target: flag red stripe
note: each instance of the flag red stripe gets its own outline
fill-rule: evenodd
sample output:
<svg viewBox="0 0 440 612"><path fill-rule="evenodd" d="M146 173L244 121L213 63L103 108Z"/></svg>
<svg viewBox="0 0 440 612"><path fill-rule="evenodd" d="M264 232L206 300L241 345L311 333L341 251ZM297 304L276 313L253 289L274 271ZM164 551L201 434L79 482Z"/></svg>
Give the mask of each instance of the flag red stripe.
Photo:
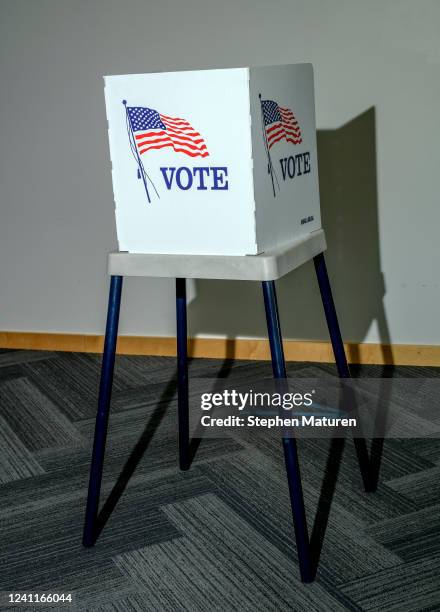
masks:
<svg viewBox="0 0 440 612"><path fill-rule="evenodd" d="M201 139L203 140L200 134L196 132L189 133L187 132L177 132L170 129L166 131L171 135L169 136L174 136L178 137L192 140Z"/></svg>
<svg viewBox="0 0 440 612"><path fill-rule="evenodd" d="M269 148L270 148L277 142L283 139L284 138L284 134L280 134L278 138L275 139L270 142L269 143Z"/></svg>
<svg viewBox="0 0 440 612"><path fill-rule="evenodd" d="M276 132L271 133L273 134L268 135L268 140L269 142L275 138L277 138L281 133L284 137L285 133L285 130L284 132L283 128L281 128Z"/></svg>
<svg viewBox="0 0 440 612"><path fill-rule="evenodd" d="M285 128L286 133L292 133L294 135L301 135L301 131L299 129L295 129Z"/></svg>
<svg viewBox="0 0 440 612"><path fill-rule="evenodd" d="M195 130L190 126L183 128L179 128L173 127L167 124L166 123L167 131L180 134L191 136L201 137L200 133Z"/></svg>
<svg viewBox="0 0 440 612"><path fill-rule="evenodd" d="M147 138L142 139L136 143L139 149L143 152L149 148L154 148L151 146L160 143L164 143L168 144L172 146L176 145L180 147L195 151L206 151L207 149L204 143L200 146L181 141L175 138L169 138L166 134L165 136L158 138L151 139Z"/></svg>
<svg viewBox="0 0 440 612"><path fill-rule="evenodd" d="M297 122L291 122L283 121L283 123L284 125L292 128L293 129L299 129L299 126Z"/></svg>
<svg viewBox="0 0 440 612"><path fill-rule="evenodd" d="M193 128L187 121L185 124L175 123L167 121L163 121L163 122L167 127L175 129L179 129L186 130L188 129L193 130Z"/></svg>
<svg viewBox="0 0 440 612"><path fill-rule="evenodd" d="M167 132L163 130L159 130L161 131L152 131L146 132L142 134L136 134L135 136L136 140L139 140L144 138L148 136L165 135L167 135Z"/></svg>
<svg viewBox="0 0 440 612"><path fill-rule="evenodd" d="M169 139L159 139L161 140L150 141L139 143L138 146L139 149L143 149L151 145L159 143L165 143L169 142L173 146L175 145L189 150L194 151L202 152L207 150L205 144L201 147L197 147L189 144L171 140Z"/></svg>
<svg viewBox="0 0 440 612"><path fill-rule="evenodd" d="M147 136L155 136L164 134L165 135L175 135L180 138L184 138L189 140L193 142L195 137L200 138L203 140L200 134L196 132L193 133L193 135L183 132L181 133L170 130L150 130L152 131L145 132L141 134L136 134L135 137L137 141ZM194 134L194 138L193 137Z"/></svg>
<svg viewBox="0 0 440 612"><path fill-rule="evenodd" d="M301 133L296 133L294 134L285 130L282 127L279 131L271 133L268 137L268 143L270 148L272 145L284 138L289 142L296 144L300 144L302 142Z"/></svg>
<svg viewBox="0 0 440 612"><path fill-rule="evenodd" d="M179 130L181 129L178 130L174 128L168 127L167 131L178 134L186 135L188 136L201 137L200 133L197 132L192 129L194 128L190 128Z"/></svg>
<svg viewBox="0 0 440 612"><path fill-rule="evenodd" d="M268 143L269 148L270 148L276 143L285 138L284 134L280 134L277 138L275 138ZM287 138L286 137L286 141L295 144L301 144L302 142L302 138L297 139Z"/></svg>
<svg viewBox="0 0 440 612"><path fill-rule="evenodd" d="M194 153L189 151L188 150L175 147L174 146L174 150L177 152L182 152L192 157L197 157L199 156L203 158L210 155L209 154L209 153L206 149L206 151Z"/></svg>
<svg viewBox="0 0 440 612"><path fill-rule="evenodd" d="M139 153L142 154L151 149L159 149L170 146L173 147L173 146L172 142L162 142L164 143L159 145L159 144L147 146L143 148L139 147Z"/></svg>
<svg viewBox="0 0 440 612"><path fill-rule="evenodd" d="M203 158L209 156L209 155L208 151L204 151L202 154L201 152L195 153L190 152L187 150L175 147L174 146L174 150L177 152L182 152L190 156L191 157L201 157Z"/></svg>
<svg viewBox="0 0 440 612"><path fill-rule="evenodd" d="M281 116L284 121L293 123L297 123L297 121L293 115L289 116L281 113Z"/></svg>
<svg viewBox="0 0 440 612"><path fill-rule="evenodd" d="M280 129L282 126L283 125L279 122L277 122L275 123L270 125L270 127L266 127L266 130L268 134L273 131L276 130Z"/></svg>
<svg viewBox="0 0 440 612"><path fill-rule="evenodd" d="M178 123L177 122L190 125L188 124L190 123L186 120L181 118L172 117L161 114L160 115L160 116L162 118L160 119Z"/></svg>
<svg viewBox="0 0 440 612"><path fill-rule="evenodd" d="M273 132L281 128L285 129L289 129L295 132L300 132L300 128L295 126L293 126L284 122L280 123L281 122L277 122L275 123L270 125L270 127L267 127L266 130L268 134Z"/></svg>
<svg viewBox="0 0 440 612"><path fill-rule="evenodd" d="M295 136L301 135L301 132L298 127L298 129L285 128L287 127L278 123L276 127L276 129L271 128L270 130L268 129L266 130L269 138L275 134L278 134L279 130L283 130L287 133L291 134Z"/></svg>
<svg viewBox="0 0 440 612"><path fill-rule="evenodd" d="M278 132L274 133L267 137L269 141L281 134L285 135L287 137L291 137L295 139L300 138L301 138L301 133L293 133L289 131L287 131L281 128Z"/></svg>
<svg viewBox="0 0 440 612"><path fill-rule="evenodd" d="M206 144L204 142L202 138L197 140L188 138L181 136L171 136L166 133L162 131L162 133L153 133L145 134L143 137L138 139L138 146L142 145L149 142L158 142L161 140L169 140L178 142L183 145L189 145L187 146L195 145L198 149L206 148ZM150 138L154 138L162 134L166 136L163 138L159 138L155 140L147 140ZM201 146L196 146L201 144L202 142Z"/></svg>
<svg viewBox="0 0 440 612"><path fill-rule="evenodd" d="M174 146L172 142L171 142L160 145L156 145L145 147L147 148L140 149L139 153L142 154L151 149L159 149L170 146L177 152L182 152L192 157L205 157L209 155L208 151L194 153L186 149Z"/></svg>
<svg viewBox="0 0 440 612"><path fill-rule="evenodd" d="M286 125L293 127L299 127L298 124L298 122L294 121L287 121L283 119L283 123Z"/></svg>

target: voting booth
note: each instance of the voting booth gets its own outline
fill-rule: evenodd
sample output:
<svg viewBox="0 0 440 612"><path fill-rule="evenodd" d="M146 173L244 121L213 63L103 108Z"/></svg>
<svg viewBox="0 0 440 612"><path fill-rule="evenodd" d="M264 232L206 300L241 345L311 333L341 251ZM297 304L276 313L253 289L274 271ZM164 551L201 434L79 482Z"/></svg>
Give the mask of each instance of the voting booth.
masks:
<svg viewBox="0 0 440 612"><path fill-rule="evenodd" d="M265 308L273 375L281 380L287 377L275 282L311 259L314 266L339 376L347 379L350 375L324 257L326 245L320 217L314 107L313 69L310 64L105 77L105 86L119 251L109 254L107 272L111 276L103 358L83 538L84 547L94 546L103 526L99 506L111 397L123 279L129 276L175 278L177 382L177 421L180 470L189 470L195 453L189 426L187 315L187 279L216 279L261 282ZM301 579L304 583L314 581L318 564L307 526L296 437L284 437L282 441ZM364 437L353 438L365 490L374 491L378 483Z"/></svg>
<svg viewBox="0 0 440 612"><path fill-rule="evenodd" d="M105 98L108 121L117 232L120 251L135 253L222 255L256 255L288 243L321 228L319 197L314 100L313 69L311 64L111 76L105 77Z"/></svg>

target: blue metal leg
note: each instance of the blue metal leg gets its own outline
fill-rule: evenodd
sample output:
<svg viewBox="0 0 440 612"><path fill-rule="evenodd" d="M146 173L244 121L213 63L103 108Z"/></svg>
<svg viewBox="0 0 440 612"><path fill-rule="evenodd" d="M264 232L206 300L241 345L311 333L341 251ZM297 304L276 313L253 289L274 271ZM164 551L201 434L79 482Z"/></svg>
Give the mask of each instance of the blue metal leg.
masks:
<svg viewBox="0 0 440 612"><path fill-rule="evenodd" d="M189 430L188 385L187 333L186 285L186 279L182 278L176 278L176 308L177 330L177 357L178 379L178 411L179 433L179 464L181 470L188 470L190 465Z"/></svg>
<svg viewBox="0 0 440 612"><path fill-rule="evenodd" d="M322 253L314 257L314 263L327 323L332 345L339 377L344 378L349 378L350 374L338 321L330 284L325 261L324 254Z"/></svg>
<svg viewBox="0 0 440 612"><path fill-rule="evenodd" d="M344 378L348 378L351 376L346 357L333 298L329 279L325 261L324 254L322 253L314 257L314 263L329 332L339 377ZM374 491L376 487L375 481L372 477L370 467L370 460L367 445L364 438L354 438L355 448L365 489L368 492Z"/></svg>
<svg viewBox="0 0 440 612"><path fill-rule="evenodd" d="M302 487L296 440L292 438L283 438L282 442L283 446L288 483L296 538L301 579L304 582L312 582L315 575L311 555ZM273 281L262 282L268 331L272 360L273 373L275 378L286 378L286 371L276 295L275 285Z"/></svg>
<svg viewBox="0 0 440 612"><path fill-rule="evenodd" d="M105 450L112 387L119 317L122 286L122 276L112 276L111 279L108 308L104 350L102 364L97 414L88 493L83 541L83 546L90 547L94 545L96 538L96 522L98 511Z"/></svg>

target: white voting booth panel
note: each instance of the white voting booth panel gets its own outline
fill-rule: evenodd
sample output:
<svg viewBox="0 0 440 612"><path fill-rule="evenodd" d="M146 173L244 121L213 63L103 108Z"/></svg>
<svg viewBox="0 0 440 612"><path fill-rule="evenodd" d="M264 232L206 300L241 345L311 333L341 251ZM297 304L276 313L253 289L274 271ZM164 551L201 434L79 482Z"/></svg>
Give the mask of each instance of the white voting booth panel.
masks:
<svg viewBox="0 0 440 612"><path fill-rule="evenodd" d="M314 101L313 70L310 64L112 76L105 77L105 97L108 121L119 250L135 253L214 255L255 255L281 246L308 235L321 227L319 198Z"/></svg>

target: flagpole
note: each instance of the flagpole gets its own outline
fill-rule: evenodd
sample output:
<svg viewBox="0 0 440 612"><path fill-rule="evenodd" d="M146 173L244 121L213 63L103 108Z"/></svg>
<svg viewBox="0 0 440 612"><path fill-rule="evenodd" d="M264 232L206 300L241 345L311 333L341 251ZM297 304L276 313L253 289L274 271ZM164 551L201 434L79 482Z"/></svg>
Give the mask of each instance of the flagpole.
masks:
<svg viewBox="0 0 440 612"><path fill-rule="evenodd" d="M265 127L264 116L262 106L262 98L261 93L259 93L260 105L261 116L263 136L265 144L267 156L268 156L268 162L269 172L271 176L273 190L274 198L276 195L273 174L273 168L267 139L267 135Z"/></svg>
<svg viewBox="0 0 440 612"><path fill-rule="evenodd" d="M128 110L127 105L127 101L123 100L122 102L125 107L126 113L127 124L130 129L129 138L132 145L132 149L136 156L138 164L138 173L141 174L147 197L149 203L151 203L149 193L145 176L145 172L140 157L136 143L136 140L134 134L130 116ZM130 137L131 133L131 139Z"/></svg>

